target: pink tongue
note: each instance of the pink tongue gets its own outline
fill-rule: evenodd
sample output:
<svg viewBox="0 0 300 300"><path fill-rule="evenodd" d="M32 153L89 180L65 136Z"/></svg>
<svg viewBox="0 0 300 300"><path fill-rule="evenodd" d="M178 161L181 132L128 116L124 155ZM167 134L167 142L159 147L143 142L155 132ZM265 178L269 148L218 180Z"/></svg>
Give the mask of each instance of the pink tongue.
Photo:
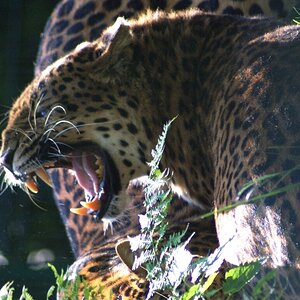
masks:
<svg viewBox="0 0 300 300"><path fill-rule="evenodd" d="M96 158L95 156L91 154L87 154L86 152L75 152L72 156L72 167L75 172L75 175L78 182L86 191L87 192L92 196L96 195L98 193L99 185L100 185L99 180L95 171L97 167L98 166L94 163L96 162Z"/></svg>

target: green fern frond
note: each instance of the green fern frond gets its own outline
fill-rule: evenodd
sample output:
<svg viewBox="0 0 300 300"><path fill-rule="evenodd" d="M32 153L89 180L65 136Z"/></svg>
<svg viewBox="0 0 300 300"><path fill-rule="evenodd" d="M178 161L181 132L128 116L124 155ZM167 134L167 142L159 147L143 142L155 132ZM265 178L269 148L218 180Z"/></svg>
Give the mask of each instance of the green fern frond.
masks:
<svg viewBox="0 0 300 300"><path fill-rule="evenodd" d="M169 129L174 120L176 120L177 116L175 117L164 125L163 128L162 132L158 139L157 145L154 147L156 148L151 151L152 158L153 158L151 162L147 163L150 168L150 174L149 176L151 180L154 175L154 178L152 179L156 179L155 177L157 172L159 172L159 166L165 147L165 142L167 135Z"/></svg>
<svg viewBox="0 0 300 300"><path fill-rule="evenodd" d="M9 282L7 282L0 290L0 300L13 300L13 295L14 289L12 285L13 285L13 281Z"/></svg>
<svg viewBox="0 0 300 300"><path fill-rule="evenodd" d="M20 299L21 300L33 300L33 298L29 293L27 288L25 287L22 288L22 293Z"/></svg>

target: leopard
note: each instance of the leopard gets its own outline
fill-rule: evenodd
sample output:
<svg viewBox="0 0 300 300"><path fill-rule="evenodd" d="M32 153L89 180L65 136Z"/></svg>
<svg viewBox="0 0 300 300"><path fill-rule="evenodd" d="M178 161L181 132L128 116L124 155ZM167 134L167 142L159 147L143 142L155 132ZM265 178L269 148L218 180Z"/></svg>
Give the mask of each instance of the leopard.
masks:
<svg viewBox="0 0 300 300"><path fill-rule="evenodd" d="M293 7L299 4L298 1L290 0L263 1L251 0L164 0L160 1L154 0L120 0L114 1L104 0L98 1L76 0L64 0L59 2L53 13L47 22L42 36L35 66L35 75L37 75L49 65L73 50L80 43L86 41L91 41L99 37L104 29L113 24L117 17L121 16L127 18L131 18L148 9L154 10L175 11L185 10L192 7L196 7L207 12L214 12L218 14L224 14L254 16L263 15L279 18L292 18L293 14Z"/></svg>
<svg viewBox="0 0 300 300"><path fill-rule="evenodd" d="M187 203L198 211L214 209L218 240L225 250L226 261L236 265L267 256L266 265L272 268L287 266L298 269L298 248L297 191L283 188L288 184L297 185L297 160L298 134L297 107L297 54L298 28L277 20L212 14L194 10L175 13L149 12L133 20L118 19L94 41L81 44L69 53L67 48L43 62L43 44L51 33L61 33L58 25L46 26L36 69L36 77L14 104L10 113L7 127L2 134L1 163L9 177L13 177L13 183L36 192L35 176L40 176L52 185L77 260L73 267L76 273L81 272L90 282L105 283L107 293L104 299L112 292L115 298L121 295L125 299L142 299L146 293L147 286L142 279L126 269L126 275L120 271L118 281L116 275L106 276L112 265L105 262L120 263L112 247L120 238L136 232L136 219L141 203L133 203L134 209L128 207L136 197L128 192L127 187L131 179L147 173L146 162L163 124L177 115L168 137L162 164L174 172L172 189L183 199L171 217L176 216ZM105 222L113 223L117 233L104 233ZM195 226L202 246L207 229ZM84 206L72 211L86 216L71 215L69 207L75 204ZM64 15L67 6L58 6L59 16ZM50 183L44 170L50 173L52 179ZM265 195L262 201L256 201L260 194ZM225 209L230 204L234 209Z"/></svg>

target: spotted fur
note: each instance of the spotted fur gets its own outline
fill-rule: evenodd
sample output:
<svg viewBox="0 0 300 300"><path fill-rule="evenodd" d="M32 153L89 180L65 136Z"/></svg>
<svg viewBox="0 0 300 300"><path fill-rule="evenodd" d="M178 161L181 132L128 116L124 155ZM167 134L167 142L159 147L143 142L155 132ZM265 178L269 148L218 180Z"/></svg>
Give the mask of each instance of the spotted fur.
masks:
<svg viewBox="0 0 300 300"><path fill-rule="evenodd" d="M53 159L52 154L66 156L69 149L89 146L101 149L111 164L118 194L109 207L104 217L107 223L115 220L115 235L110 232L103 236L103 222L95 223L88 217L78 217L69 213L69 208L84 198L83 190L78 186L70 171L59 169L51 171L56 196L77 260L72 269L86 277L91 284L105 284L107 296L112 290L116 298L120 294L125 300L145 296L147 285L143 278L137 279L129 270L105 275L104 270L123 265L113 250L116 241L130 234L136 234L137 215L141 210L141 200L125 188L131 179L147 172L146 162L164 123L178 114L167 140L163 165L174 171L173 189L190 204L178 200L179 209L174 204L170 219L175 225L180 219L183 226L191 215L200 214L206 209L216 209L215 218L219 241L225 248L227 262L239 264L267 256L267 266L274 268L289 266L293 271L299 267L298 193L295 189L221 213L218 209L258 195L270 193L276 188L299 183L297 147L299 143L298 98L299 29L274 20L223 15L206 14L195 10L176 14L149 12L136 20L129 21L120 19L93 42L82 44L69 54L56 61L44 70L45 66L70 50L65 47L73 33L69 32L61 45L46 47L52 37L69 31L69 24L62 29L59 24L60 17L74 18L78 13L83 21L90 19L92 0L74 7L71 1L65 1L56 9L57 19L49 21L41 47L35 78L15 103L10 113L8 124L2 135L1 163L21 182L41 164ZM191 247L198 254L216 247L213 225L203 225ZM280 172L285 172L261 184L259 178ZM86 31L79 31L86 40L91 29L85 24ZM242 188L249 181L255 183L249 189ZM292 285L295 293L299 287Z"/></svg>
<svg viewBox="0 0 300 300"><path fill-rule="evenodd" d="M46 67L58 59L71 51L79 44L84 41L91 41L96 39L106 27L114 23L114 22L119 15L128 19L148 9L169 11L173 10L178 11L192 7L196 7L204 11L211 12L215 12L219 14L244 15L250 16L261 15L274 16L280 18L288 17L295 3L293 0L274 0L268 1L246 0L235 1L229 0L146 0L118 0L114 1L108 0L95 1L81 0L63 0L57 6L54 12L46 24L40 46L35 71L36 76Z"/></svg>

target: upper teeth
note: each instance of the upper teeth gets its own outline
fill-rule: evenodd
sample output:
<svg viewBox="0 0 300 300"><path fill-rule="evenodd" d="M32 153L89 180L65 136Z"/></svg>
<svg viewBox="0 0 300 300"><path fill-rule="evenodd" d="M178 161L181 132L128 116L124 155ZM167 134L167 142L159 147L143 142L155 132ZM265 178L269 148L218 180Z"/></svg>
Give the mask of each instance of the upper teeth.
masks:
<svg viewBox="0 0 300 300"><path fill-rule="evenodd" d="M37 170L36 171L36 175L49 186L52 187L52 183L50 178L48 174L47 173L44 168L40 167L42 168L40 168Z"/></svg>
<svg viewBox="0 0 300 300"><path fill-rule="evenodd" d="M96 158L97 158L95 163L98 167L97 171L96 169L95 171L98 176L99 174L99 178L101 181L104 175L103 172L104 174L104 168L102 160L97 155Z"/></svg>
<svg viewBox="0 0 300 300"><path fill-rule="evenodd" d="M101 206L101 202L100 199L102 192L103 194L103 188L99 193L98 195L94 196L92 196L92 199L88 199L90 198L87 194L86 197L87 201L80 201L81 207L77 208L72 208L69 210L73 213L81 215L86 215L89 213L89 209L91 211L95 211L100 210ZM104 176L104 165L102 159L98 156L95 155L96 161L95 159L95 164L98 168L94 171L97 175L100 182L103 180Z"/></svg>
<svg viewBox="0 0 300 300"><path fill-rule="evenodd" d="M26 187L33 193L37 193L38 192L38 188L35 181L31 176L30 179L29 177L25 183Z"/></svg>
<svg viewBox="0 0 300 300"><path fill-rule="evenodd" d="M43 181L48 185L51 187L52 187L52 183L50 178L43 167L41 167L35 171L35 175L36 175ZM31 192L36 193L38 192L38 188L36 182L31 175L26 181L25 184L26 186Z"/></svg>
<svg viewBox="0 0 300 300"><path fill-rule="evenodd" d="M41 167L35 171L35 173L30 175L27 179L25 183L25 185L31 192L36 193L38 192L38 187L36 182L35 175L37 176L48 185L52 188L52 184L51 180L44 167ZM71 209L73 213L86 215L88 213L86 209L90 209L94 211L100 209L101 204L99 198L97 198L101 196L95 196L91 201L85 202L80 202L83 207ZM97 167L95 171L100 181L102 181L104 176L104 166L103 162L101 158L95 155L96 159L95 163ZM45 167L49 167L54 166L49 163L45 166Z"/></svg>

